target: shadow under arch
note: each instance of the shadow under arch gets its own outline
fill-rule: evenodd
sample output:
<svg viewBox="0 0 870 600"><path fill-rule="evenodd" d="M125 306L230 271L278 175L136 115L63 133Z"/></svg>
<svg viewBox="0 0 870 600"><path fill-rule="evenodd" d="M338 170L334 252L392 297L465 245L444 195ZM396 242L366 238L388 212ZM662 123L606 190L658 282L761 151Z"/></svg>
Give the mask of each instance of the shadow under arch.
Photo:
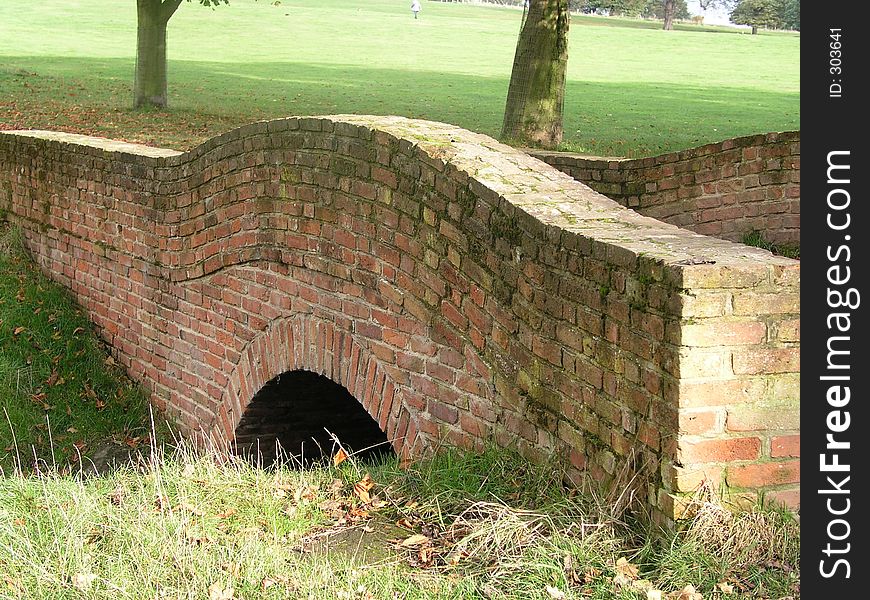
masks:
<svg viewBox="0 0 870 600"><path fill-rule="evenodd" d="M255 394L241 418L235 432L233 451L259 464L268 465L280 460L289 460L293 465L310 466L333 455L339 446L356 457L364 459L380 459L394 454L386 435L358 401L344 387L317 373L300 369L283 373L270 380Z"/></svg>
<svg viewBox="0 0 870 600"><path fill-rule="evenodd" d="M285 451L296 454L295 442L314 437L328 453L333 446L323 427L336 434L341 442L351 431L339 422L342 414L350 417L349 425L364 423L366 434L349 439L354 450L361 450L374 443L387 443L397 455L406 459L417 441L417 417L403 404L400 390L391 380L374 355L350 333L337 327L332 322L307 314L276 320L264 331L248 344L226 386L209 435L216 440L236 440L236 445L252 444L259 434L261 452L271 451L277 438ZM272 402L274 409L283 404L290 410L279 419L290 427L294 412L293 401L282 397L288 390L299 399L299 392L305 386L314 387L314 394L331 396L330 406L340 412L333 420L323 412L311 419L311 426L299 431L304 437L289 435L284 440L257 429L264 419L276 418L276 412L262 408ZM313 400L306 396L301 403L306 406L311 409ZM317 445L313 441L304 448L314 450ZM354 403L359 410L349 410Z"/></svg>

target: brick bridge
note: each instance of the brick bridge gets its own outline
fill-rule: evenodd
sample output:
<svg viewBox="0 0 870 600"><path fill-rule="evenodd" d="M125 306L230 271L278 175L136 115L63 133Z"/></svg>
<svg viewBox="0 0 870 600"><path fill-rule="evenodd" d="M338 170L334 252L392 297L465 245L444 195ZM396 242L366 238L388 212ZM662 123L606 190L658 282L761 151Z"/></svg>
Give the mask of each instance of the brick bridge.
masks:
<svg viewBox="0 0 870 600"><path fill-rule="evenodd" d="M71 290L130 374L149 389L154 403L174 417L185 432L231 440L257 392L280 375L308 370L341 385L358 401L403 456L416 457L439 442L477 449L488 439L539 462L556 457L576 482L585 475L606 483L625 467L640 474L638 490L658 521L668 523L680 514L680 498L706 478L739 494L761 492L792 505L798 503L799 431L799 263L753 248L693 233L633 212L520 151L453 126L394 117L334 116L284 119L247 125L182 153L74 135L32 131L0 134L0 215L22 229L28 247L45 272Z"/></svg>

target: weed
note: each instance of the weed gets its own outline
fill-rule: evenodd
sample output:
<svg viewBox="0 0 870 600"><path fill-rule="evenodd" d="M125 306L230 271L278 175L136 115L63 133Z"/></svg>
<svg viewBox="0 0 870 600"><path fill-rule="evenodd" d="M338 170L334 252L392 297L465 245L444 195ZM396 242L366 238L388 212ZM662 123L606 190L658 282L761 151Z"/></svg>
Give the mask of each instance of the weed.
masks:
<svg viewBox="0 0 870 600"><path fill-rule="evenodd" d="M800 247L796 245L786 244L776 244L768 241L762 232L754 230L743 235L741 241L743 244L764 249L769 251L774 254L796 259L800 259Z"/></svg>

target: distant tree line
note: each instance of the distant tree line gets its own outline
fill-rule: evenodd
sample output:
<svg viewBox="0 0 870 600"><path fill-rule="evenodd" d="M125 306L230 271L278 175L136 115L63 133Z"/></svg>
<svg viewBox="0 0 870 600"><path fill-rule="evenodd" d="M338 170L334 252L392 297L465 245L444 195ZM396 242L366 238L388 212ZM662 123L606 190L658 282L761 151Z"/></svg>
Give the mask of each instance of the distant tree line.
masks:
<svg viewBox="0 0 870 600"><path fill-rule="evenodd" d="M733 23L752 26L752 34L757 33L757 28L800 30L800 0L699 0L699 4L704 11L710 8L721 8L727 10Z"/></svg>
<svg viewBox="0 0 870 600"><path fill-rule="evenodd" d="M800 30L800 0L739 0L733 4L730 16L732 22L751 26L753 34L757 33L757 28Z"/></svg>
<svg viewBox="0 0 870 600"><path fill-rule="evenodd" d="M752 26L754 34L758 28L800 30L800 0L699 0L700 7L704 10L717 7L727 10L733 23ZM568 0L568 7L571 12L617 16L638 17L665 20L665 29L670 29L673 19L687 19L691 17L685 0ZM526 0L439 0L446 2L469 2L486 3L510 6L522 6Z"/></svg>
<svg viewBox="0 0 870 600"><path fill-rule="evenodd" d="M584 13L607 14L614 16L625 16L661 19L665 17L669 4L673 4L673 17L679 19L688 19L690 15L687 6L686 0L645 0L571 0L571 8Z"/></svg>
<svg viewBox="0 0 870 600"><path fill-rule="evenodd" d="M664 17L666 0L567 0L570 12L580 12L588 14L604 14L614 16L622 16L652 18L660 19ZM669 0L675 3L675 17L679 19L686 19L690 17L685 0ZM475 2L495 4L509 6L522 6L526 0L464 0L469 3ZM445 2L462 2L463 0L439 0Z"/></svg>

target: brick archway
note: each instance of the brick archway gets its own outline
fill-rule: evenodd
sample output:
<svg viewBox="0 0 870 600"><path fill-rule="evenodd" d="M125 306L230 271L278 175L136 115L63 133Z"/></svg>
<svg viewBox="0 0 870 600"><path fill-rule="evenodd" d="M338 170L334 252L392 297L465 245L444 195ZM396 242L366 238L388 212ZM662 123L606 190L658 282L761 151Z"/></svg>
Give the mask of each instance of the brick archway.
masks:
<svg viewBox="0 0 870 600"><path fill-rule="evenodd" d="M322 375L347 389L361 404L388 437L398 455L408 457L415 446L420 446L417 437L417 418L402 402L401 393L374 355L350 333L337 328L333 322L310 315L301 315L293 317L277 319L247 345L229 378L212 425L205 428L213 439L222 441L231 439L251 399L270 380L288 371L305 370Z"/></svg>

